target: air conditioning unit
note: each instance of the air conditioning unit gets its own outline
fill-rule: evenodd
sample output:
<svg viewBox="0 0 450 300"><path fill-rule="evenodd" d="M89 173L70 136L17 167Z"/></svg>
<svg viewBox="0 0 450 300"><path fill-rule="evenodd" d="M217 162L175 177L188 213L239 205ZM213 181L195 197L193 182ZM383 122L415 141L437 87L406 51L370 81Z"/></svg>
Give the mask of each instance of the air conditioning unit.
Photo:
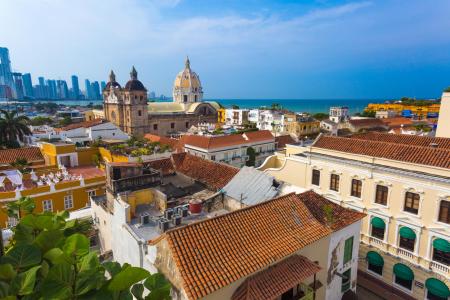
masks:
<svg viewBox="0 0 450 300"><path fill-rule="evenodd" d="M174 214L174 210L171 208L170 208L166 210L165 209L164 216L167 220L171 220L171 219Z"/></svg>
<svg viewBox="0 0 450 300"><path fill-rule="evenodd" d="M150 220L150 216L149 213L143 213L142 215L141 213L140 220L140 224L148 224Z"/></svg>
<svg viewBox="0 0 450 300"><path fill-rule="evenodd" d="M188 215L189 207L185 205L185 206L180 207L178 214L182 216L183 217L187 217Z"/></svg>
<svg viewBox="0 0 450 300"><path fill-rule="evenodd" d="M172 220L172 224L176 226L180 225L182 220L182 216L177 214L173 216Z"/></svg>
<svg viewBox="0 0 450 300"><path fill-rule="evenodd" d="M169 229L169 225L170 221L168 219L164 218L160 218L158 222L159 223L158 226L161 233L162 233L168 230Z"/></svg>

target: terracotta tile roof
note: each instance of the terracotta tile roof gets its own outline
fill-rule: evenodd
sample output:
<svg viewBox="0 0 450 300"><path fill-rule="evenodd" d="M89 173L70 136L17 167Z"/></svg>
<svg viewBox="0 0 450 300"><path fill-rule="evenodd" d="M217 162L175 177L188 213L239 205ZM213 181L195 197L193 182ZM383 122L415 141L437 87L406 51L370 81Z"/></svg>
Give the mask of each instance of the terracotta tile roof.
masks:
<svg viewBox="0 0 450 300"><path fill-rule="evenodd" d="M387 142L369 139L338 137L326 136L322 135L317 139L312 147L332 150L342 152L369 156L399 161L445 168L450 168L450 149L436 148L391 142ZM398 137L407 137L407 135L388 135L395 138Z"/></svg>
<svg viewBox="0 0 450 300"><path fill-rule="evenodd" d="M406 126L411 125L414 123L410 118L398 117L395 117L391 118L386 118L380 119L383 123L391 128L397 128L402 126L402 125L406 127Z"/></svg>
<svg viewBox="0 0 450 300"><path fill-rule="evenodd" d="M24 148L10 149L0 150L0 163L3 164L10 164L16 161L16 159L26 159L29 163L36 162L40 162L44 163L44 158L41 152L39 147L28 147Z"/></svg>
<svg viewBox="0 0 450 300"><path fill-rule="evenodd" d="M85 128L87 128L101 124L107 121L103 120L104 119L94 119L94 120L77 123L71 124L67 126L60 128L59 127L59 131L66 131L84 127Z"/></svg>
<svg viewBox="0 0 450 300"><path fill-rule="evenodd" d="M274 141L275 139L271 132L268 130L259 130L257 131L253 131L245 132L243 135L249 139L247 140L254 142L259 141L272 140Z"/></svg>
<svg viewBox="0 0 450 300"><path fill-rule="evenodd" d="M258 273L247 279L241 285L234 293L231 299L234 300L248 300L271 299L275 299L298 284L320 271L320 267L306 258L306 257L295 254L267 269Z"/></svg>
<svg viewBox="0 0 450 300"><path fill-rule="evenodd" d="M352 138L359 139L375 141L392 143L409 145L413 146L417 146L428 147L432 144L435 144L435 148L450 149L450 138L434 137L421 136L409 135L394 135L385 133L373 132L368 133L353 135Z"/></svg>
<svg viewBox="0 0 450 300"><path fill-rule="evenodd" d="M289 135L283 135L275 137L275 140L277 144L277 149L282 149L286 147L286 144L296 144L297 142L293 139L291 135L287 134Z"/></svg>
<svg viewBox="0 0 450 300"><path fill-rule="evenodd" d="M366 214L358 212L354 210L348 209L341 206L332 202L312 191L308 191L301 194L303 195L302 200L303 202L318 221L325 225L328 225L333 231L337 231L354 223L360 220L366 216ZM332 219L328 221L324 209L325 205L331 207L332 215Z"/></svg>
<svg viewBox="0 0 450 300"><path fill-rule="evenodd" d="M149 162L145 162L144 165L159 171L161 170L163 175L169 175L175 173L175 168L172 162L171 158L163 158L165 159L160 159L151 161Z"/></svg>
<svg viewBox="0 0 450 300"><path fill-rule="evenodd" d="M185 153L172 154L173 161L176 171L180 172L187 176L204 183L209 188L215 190L223 188L239 171L239 169L232 166L204 159Z"/></svg>
<svg viewBox="0 0 450 300"><path fill-rule="evenodd" d="M359 127L383 127L387 126L379 119L375 118L368 118L366 119L351 119L348 121L352 126Z"/></svg>
<svg viewBox="0 0 450 300"><path fill-rule="evenodd" d="M145 133L144 138L152 142L158 142L162 145L166 145L170 146L173 150L177 148L177 144L179 143L179 140L162 136L151 134L146 134Z"/></svg>
<svg viewBox="0 0 450 300"><path fill-rule="evenodd" d="M183 287L189 299L199 299L220 289L241 278L252 274L279 260L291 255L300 249L321 239L331 233L331 229L317 221L303 202L298 200L305 196L292 193L287 195L217 217L167 231L164 236L168 242L172 255L183 281Z"/></svg>

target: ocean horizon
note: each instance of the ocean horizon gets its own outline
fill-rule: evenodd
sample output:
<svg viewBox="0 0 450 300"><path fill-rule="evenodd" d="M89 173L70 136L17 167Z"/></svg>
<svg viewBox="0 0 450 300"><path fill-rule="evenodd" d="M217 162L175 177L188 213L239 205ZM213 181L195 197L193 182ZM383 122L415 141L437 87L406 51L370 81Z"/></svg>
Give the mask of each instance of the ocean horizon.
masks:
<svg viewBox="0 0 450 300"><path fill-rule="evenodd" d="M330 107L335 106L347 106L351 114L362 112L369 103L381 103L387 100L385 99L275 99L235 99L204 99L204 101L217 101L226 108L230 108L234 105L236 105L240 108L246 108L251 109L263 107L271 107L272 104L279 104L284 109L295 112L320 113L328 113ZM50 102L60 104L86 106L91 103L94 105L102 104L103 100L35 100L26 102L39 103ZM172 98L165 100L155 100L158 102L171 102Z"/></svg>

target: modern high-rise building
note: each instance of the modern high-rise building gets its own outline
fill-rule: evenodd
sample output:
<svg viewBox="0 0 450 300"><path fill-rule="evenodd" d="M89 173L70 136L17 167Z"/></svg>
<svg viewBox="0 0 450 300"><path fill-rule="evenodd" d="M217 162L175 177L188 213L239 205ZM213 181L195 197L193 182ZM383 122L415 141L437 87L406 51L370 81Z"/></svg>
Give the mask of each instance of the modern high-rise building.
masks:
<svg viewBox="0 0 450 300"><path fill-rule="evenodd" d="M88 100L93 98L92 95L91 83L90 82L87 78L85 81L85 99L87 99Z"/></svg>
<svg viewBox="0 0 450 300"><path fill-rule="evenodd" d="M78 77L76 75L72 75L71 78L72 86L73 98L75 99L79 99L80 93Z"/></svg>
<svg viewBox="0 0 450 300"><path fill-rule="evenodd" d="M46 85L45 82L45 78L43 77L38 77L38 80L39 84L37 88L38 92L38 98L45 99L45 98L49 98L49 90Z"/></svg>
<svg viewBox="0 0 450 300"><path fill-rule="evenodd" d="M26 73L22 75L22 79L24 91L24 97L29 98L33 98L34 96L32 82L31 74L30 73Z"/></svg>
<svg viewBox="0 0 450 300"><path fill-rule="evenodd" d="M48 96L50 99L56 99L58 98L57 89L57 85L55 80L47 80L47 84Z"/></svg>
<svg viewBox="0 0 450 300"><path fill-rule="evenodd" d="M106 87L106 82L105 81L101 81L101 85L100 83L101 87L101 92L103 92L103 91Z"/></svg>
<svg viewBox="0 0 450 300"><path fill-rule="evenodd" d="M93 99L97 100L101 99L100 86L98 81L95 81L91 83L91 88Z"/></svg>
<svg viewBox="0 0 450 300"><path fill-rule="evenodd" d="M69 93L67 84L65 80L57 80L57 98L60 99L65 99L69 98Z"/></svg>
<svg viewBox="0 0 450 300"><path fill-rule="evenodd" d="M23 99L24 94L23 93L23 88L22 73L17 72L13 72L12 75L13 75L15 92L15 98L18 99Z"/></svg>
<svg viewBox="0 0 450 300"><path fill-rule="evenodd" d="M15 95L15 86L11 70L11 66L8 49L0 46L0 86L2 91L0 97L7 98L13 98Z"/></svg>

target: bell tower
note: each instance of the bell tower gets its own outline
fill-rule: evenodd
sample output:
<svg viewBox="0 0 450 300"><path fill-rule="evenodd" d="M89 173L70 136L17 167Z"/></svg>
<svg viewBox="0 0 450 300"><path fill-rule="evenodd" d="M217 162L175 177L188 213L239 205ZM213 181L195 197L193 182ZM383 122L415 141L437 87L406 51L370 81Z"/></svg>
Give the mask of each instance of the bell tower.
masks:
<svg viewBox="0 0 450 300"><path fill-rule="evenodd" d="M130 75L130 79L123 90L123 112L124 120L123 125L124 131L133 136L141 136L145 134L148 126L148 107L147 90L138 79L138 73L133 65Z"/></svg>

